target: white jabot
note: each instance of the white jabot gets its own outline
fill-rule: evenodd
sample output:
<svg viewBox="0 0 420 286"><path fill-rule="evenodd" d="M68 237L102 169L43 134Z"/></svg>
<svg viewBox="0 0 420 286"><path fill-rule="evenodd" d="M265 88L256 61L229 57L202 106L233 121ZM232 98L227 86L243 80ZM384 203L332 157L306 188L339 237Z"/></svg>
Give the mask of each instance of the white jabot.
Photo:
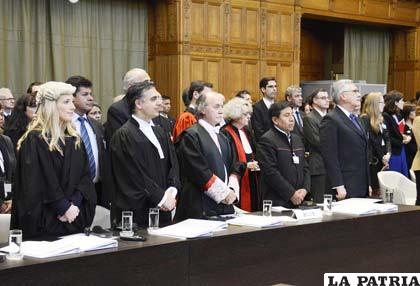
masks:
<svg viewBox="0 0 420 286"><path fill-rule="evenodd" d="M2 152L0 150L0 167L1 171L5 174L4 159Z"/></svg>
<svg viewBox="0 0 420 286"><path fill-rule="evenodd" d="M240 140L241 140L243 148L246 154L252 154L252 149L249 142L247 137L244 131L240 129L239 130Z"/></svg>
<svg viewBox="0 0 420 286"><path fill-rule="evenodd" d="M154 132L153 131L152 126L154 126L153 121L147 122L137 117L133 114L132 117L138 122L139 126L139 128L151 143L155 146L158 151L160 158L161 159L165 159L164 154L161 146Z"/></svg>

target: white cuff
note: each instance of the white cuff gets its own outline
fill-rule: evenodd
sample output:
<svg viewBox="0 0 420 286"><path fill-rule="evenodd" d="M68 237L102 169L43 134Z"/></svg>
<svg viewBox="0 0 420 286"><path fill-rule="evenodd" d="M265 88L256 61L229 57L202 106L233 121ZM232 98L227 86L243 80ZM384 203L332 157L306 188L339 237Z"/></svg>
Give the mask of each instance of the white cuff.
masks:
<svg viewBox="0 0 420 286"><path fill-rule="evenodd" d="M168 195L170 195L174 198L176 198L177 193L177 189L174 187L172 186L170 187L166 190L164 195L162 199L157 206L158 207L160 208L165 202L168 197Z"/></svg>
<svg viewBox="0 0 420 286"><path fill-rule="evenodd" d="M233 189L234 192L238 200L240 199L240 187L239 182L237 176L232 174L231 176L230 174L228 185L229 188Z"/></svg>
<svg viewBox="0 0 420 286"><path fill-rule="evenodd" d="M215 201L217 203L219 203L227 197L230 191L230 190L226 184L217 177L215 181L210 188L206 191L205 190L205 194Z"/></svg>

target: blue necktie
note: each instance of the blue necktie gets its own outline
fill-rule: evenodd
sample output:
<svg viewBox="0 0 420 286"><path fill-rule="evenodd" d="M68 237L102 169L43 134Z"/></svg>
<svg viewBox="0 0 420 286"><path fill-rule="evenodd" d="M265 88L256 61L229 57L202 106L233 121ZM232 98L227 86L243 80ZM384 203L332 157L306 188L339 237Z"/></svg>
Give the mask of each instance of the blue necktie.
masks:
<svg viewBox="0 0 420 286"><path fill-rule="evenodd" d="M357 128L359 131L362 131L357 119L357 118L354 114L350 114L350 118L352 122Z"/></svg>
<svg viewBox="0 0 420 286"><path fill-rule="evenodd" d="M301 116L299 111L298 110L295 112L296 116L296 120L299 126L299 127L303 127L303 124Z"/></svg>
<svg viewBox="0 0 420 286"><path fill-rule="evenodd" d="M81 136L83 143L84 143L88 158L89 164L89 168L92 179L94 178L96 174L96 170L95 161L89 137L85 123L86 119L83 117L79 117L78 119L80 122L80 130Z"/></svg>

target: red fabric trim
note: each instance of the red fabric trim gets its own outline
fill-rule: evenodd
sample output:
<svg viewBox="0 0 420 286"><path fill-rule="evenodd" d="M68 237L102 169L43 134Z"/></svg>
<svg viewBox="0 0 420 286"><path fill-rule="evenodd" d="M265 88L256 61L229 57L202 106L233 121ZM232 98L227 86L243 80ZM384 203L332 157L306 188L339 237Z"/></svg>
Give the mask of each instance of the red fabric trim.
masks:
<svg viewBox="0 0 420 286"><path fill-rule="evenodd" d="M204 186L204 189L207 190L213 185L216 180L217 177L213 174L213 175L209 180Z"/></svg>
<svg viewBox="0 0 420 286"><path fill-rule="evenodd" d="M242 177L240 184L240 208L246 211L251 211L251 192L249 176L249 172L247 167L244 174ZM239 161L246 164L247 162L246 155L241 141L239 136L237 135L235 131L231 125L227 125L225 129L232 137L234 141L235 147L237 151Z"/></svg>
<svg viewBox="0 0 420 286"><path fill-rule="evenodd" d="M197 122L197 120L193 114L189 112L185 112L179 116L174 127L173 136L173 142L175 142L176 138L185 130L192 126L193 125Z"/></svg>

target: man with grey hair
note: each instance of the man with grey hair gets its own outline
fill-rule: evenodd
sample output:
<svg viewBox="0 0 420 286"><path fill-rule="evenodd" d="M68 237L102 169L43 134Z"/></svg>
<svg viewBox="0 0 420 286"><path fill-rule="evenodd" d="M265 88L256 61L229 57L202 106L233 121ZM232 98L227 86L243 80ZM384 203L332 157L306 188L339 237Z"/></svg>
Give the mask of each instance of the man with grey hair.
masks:
<svg viewBox="0 0 420 286"><path fill-rule="evenodd" d="M131 116L127 100L125 96L120 100L113 103L109 108L107 114L107 121L105 125L105 140L109 143L111 139L116 130L120 128ZM138 68L133 68L126 73L123 78L123 90L125 95L130 86L139 83L146 81L150 81L150 77L147 72L142 69Z"/></svg>
<svg viewBox="0 0 420 286"><path fill-rule="evenodd" d="M11 114L14 107L15 101L15 99L10 89L8 88L0 88L0 101L3 107L3 113L5 122L7 122L7 121Z"/></svg>
<svg viewBox="0 0 420 286"><path fill-rule="evenodd" d="M369 167L367 150L368 142L366 134L354 111L360 109L361 101L361 95L355 84L350 80L340 80L333 83L332 97L337 106L329 113L323 117L320 127L320 138L321 154L324 160L326 171L332 187L333 192L338 200L355 197L364 197L368 196L370 189Z"/></svg>
<svg viewBox="0 0 420 286"><path fill-rule="evenodd" d="M285 96L285 100L289 102L292 108L293 114L293 115L295 122L294 128L292 132L293 133L301 137L301 139L304 139L303 128L303 119L302 114L300 111L300 106L301 108L303 102L302 91L300 87L295 85L291 85L286 89Z"/></svg>
<svg viewBox="0 0 420 286"><path fill-rule="evenodd" d="M182 189L179 204L177 208L176 219L181 220L189 218L203 218L226 214L234 214L233 204L239 196L239 180L245 166L238 161L234 151L228 139L216 127L223 119L223 107L224 97L222 94L214 92L208 92L202 94L198 99L196 103L198 122L180 134L179 139L176 143L176 148L180 166L180 173Z"/></svg>

